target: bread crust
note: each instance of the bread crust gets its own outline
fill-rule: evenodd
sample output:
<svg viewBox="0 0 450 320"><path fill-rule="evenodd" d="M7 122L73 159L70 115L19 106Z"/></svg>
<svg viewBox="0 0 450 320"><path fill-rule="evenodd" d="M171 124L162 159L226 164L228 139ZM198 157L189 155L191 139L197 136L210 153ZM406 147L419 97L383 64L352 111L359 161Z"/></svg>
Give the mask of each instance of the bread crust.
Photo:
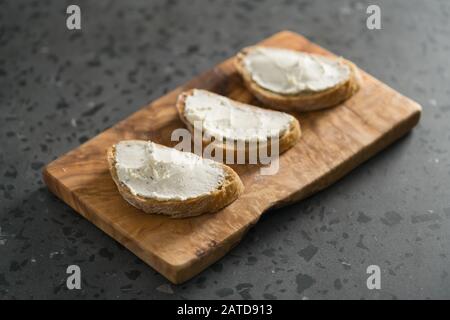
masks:
<svg viewBox="0 0 450 320"><path fill-rule="evenodd" d="M279 154L281 154L289 149L296 144L301 137L301 128L298 120L294 116L294 120L288 129L279 137L278 146L279 150ZM176 106L180 118L187 127L191 133L194 133L194 128L192 124L188 121L184 115L186 98L191 95L195 89L191 89L180 94L177 101ZM223 157L222 161L225 162L226 158L226 153L229 151L225 143L218 144L218 143L214 141L216 150L222 153ZM246 157L246 163L248 163L250 150L249 149L248 143L246 143L245 153ZM210 144L211 140L202 136L202 142L204 147ZM267 148L267 152L271 154L271 141L272 140L268 139ZM238 151L233 145L234 158L236 159ZM260 107L249 105L245 105L250 108L261 109ZM259 144L258 146L257 154L259 154ZM237 104L241 102L236 101Z"/></svg>
<svg viewBox="0 0 450 320"><path fill-rule="evenodd" d="M318 92L305 92L298 94L290 95L277 93L266 89L260 86L254 81L244 65L243 61L245 57L250 51L254 50L259 46L254 46L245 48L238 53L234 60L234 64L238 72L241 76L246 87L256 98L266 105L274 109L283 111L300 112L314 111L334 106L348 99L356 93L360 89L361 78L357 66L353 63L340 57L342 62L349 66L351 71L349 77L346 81L342 82L331 88Z"/></svg>
<svg viewBox="0 0 450 320"><path fill-rule="evenodd" d="M223 184L217 189L208 194L185 200L160 200L132 194L129 188L119 180L116 169L115 150L115 144L107 150L107 158L111 175L117 187L119 192L127 202L146 213L167 215L172 218L183 218L196 216L207 213L212 213L217 211L228 205L237 199L242 194L244 187L242 182L237 174L234 170L227 166L219 163L222 167L225 173L225 178Z"/></svg>

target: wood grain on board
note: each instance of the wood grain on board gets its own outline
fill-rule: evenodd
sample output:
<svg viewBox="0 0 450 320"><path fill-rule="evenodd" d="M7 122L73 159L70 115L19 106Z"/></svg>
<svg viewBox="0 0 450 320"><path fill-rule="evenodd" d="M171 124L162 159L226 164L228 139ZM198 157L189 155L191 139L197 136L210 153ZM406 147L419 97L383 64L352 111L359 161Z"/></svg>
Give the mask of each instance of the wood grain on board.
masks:
<svg viewBox="0 0 450 320"><path fill-rule="evenodd" d="M317 112L298 114L303 132L302 139L291 149L280 156L279 172L275 175L260 176L258 166L234 166L245 186L245 192L240 198L220 212L187 219L173 219L162 216L144 214L127 203L120 195L109 173L106 158L106 151L109 146L125 139L146 139L170 146L178 143L170 141L172 130L184 127L178 117L175 104L179 92L195 87L210 90L234 99L259 105L246 90L230 59L148 105L121 122L49 164L44 170L44 179L50 190L74 209L174 283L181 283L196 275L227 253L259 219L262 214L270 208L282 206L302 199L332 184L351 170L411 130L419 120L421 112L420 106L362 71L362 88L354 97L337 107ZM262 44L329 55L330 53L297 34L284 30L263 41Z"/></svg>

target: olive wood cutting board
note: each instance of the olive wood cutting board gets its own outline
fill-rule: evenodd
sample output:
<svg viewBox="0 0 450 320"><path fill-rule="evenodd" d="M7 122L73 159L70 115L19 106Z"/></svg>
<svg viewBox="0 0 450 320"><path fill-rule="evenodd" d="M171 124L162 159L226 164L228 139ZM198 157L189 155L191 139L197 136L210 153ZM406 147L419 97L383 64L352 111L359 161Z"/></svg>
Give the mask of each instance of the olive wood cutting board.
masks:
<svg viewBox="0 0 450 320"><path fill-rule="evenodd" d="M71 207L174 283L181 283L196 275L226 254L258 220L268 209L293 203L325 188L411 130L419 121L421 110L419 105L362 71L362 86L360 91L345 103L330 109L297 115L302 127L303 136L295 146L280 156L279 171L274 175L260 175L259 167L247 165L233 166L245 185L245 190L241 197L220 212L186 219L173 219L162 216L145 214L127 203L120 195L109 173L106 155L107 148L123 139L145 139L173 147L179 142L170 142L172 130L184 127L177 114L175 104L178 94L185 90L196 87L209 90L240 101L260 105L245 88L232 63L229 59L141 109L124 120L46 166L43 175L48 188ZM328 55L332 54L297 34L284 30L265 40L260 44L287 48Z"/></svg>

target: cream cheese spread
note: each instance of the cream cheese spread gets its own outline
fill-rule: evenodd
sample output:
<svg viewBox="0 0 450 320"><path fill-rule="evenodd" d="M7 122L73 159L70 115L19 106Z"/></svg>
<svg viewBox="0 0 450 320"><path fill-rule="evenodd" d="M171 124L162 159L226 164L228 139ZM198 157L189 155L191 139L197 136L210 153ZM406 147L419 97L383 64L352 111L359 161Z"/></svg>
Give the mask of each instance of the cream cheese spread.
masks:
<svg viewBox="0 0 450 320"><path fill-rule="evenodd" d="M148 198L154 198L160 200L184 200L208 194L215 190L224 182L225 176L225 172L219 163L208 159L204 159L192 153L184 152L158 145L150 141L130 140L119 142L116 146L115 150L116 170L119 180L128 187L132 194Z"/></svg>
<svg viewBox="0 0 450 320"><path fill-rule="evenodd" d="M184 114L185 118L193 125L197 122L201 122L202 130L205 134L221 140L227 139L229 141L264 141L271 137L280 136L289 128L294 119L294 117L286 113L250 106L204 90L195 89L193 93L186 98Z"/></svg>
<svg viewBox="0 0 450 320"><path fill-rule="evenodd" d="M244 58L244 65L254 81L260 86L266 89L276 93L291 95L305 92L319 92L331 88L348 79L351 71L349 66L345 64L339 59L331 59L324 56L305 53L291 50L263 47L256 47L247 54Z"/></svg>

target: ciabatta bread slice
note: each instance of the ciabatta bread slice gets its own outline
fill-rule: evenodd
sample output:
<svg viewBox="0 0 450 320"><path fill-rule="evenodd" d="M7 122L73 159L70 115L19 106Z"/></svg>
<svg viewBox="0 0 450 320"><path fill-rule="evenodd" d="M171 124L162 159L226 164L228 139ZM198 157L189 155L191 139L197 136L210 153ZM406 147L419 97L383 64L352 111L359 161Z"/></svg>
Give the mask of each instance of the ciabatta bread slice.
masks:
<svg viewBox="0 0 450 320"><path fill-rule="evenodd" d="M107 158L111 175L122 197L133 206L147 213L162 214L175 218L195 216L205 213L215 212L228 205L238 198L244 188L239 176L228 166L208 159L203 159L193 153L183 152L148 141L136 140L126 140L110 147L107 153Z"/></svg>
<svg viewBox="0 0 450 320"><path fill-rule="evenodd" d="M272 108L285 111L298 112L311 111L331 107L343 102L357 92L360 86L360 78L358 68L351 62L342 58L334 58L321 55L270 47L255 46L243 49L235 58L235 65L249 91L262 102Z"/></svg>
<svg viewBox="0 0 450 320"><path fill-rule="evenodd" d="M272 150L272 144L277 141L279 154L283 153L294 145L301 138L301 131L299 122L295 117L287 113L261 108L236 101L220 95L205 90L193 89L180 94L176 105L180 118L194 135L200 126L203 145L214 143L216 149L222 152L224 161L227 150L233 150L235 154L243 149L244 144L247 164L249 159L248 155L251 149L258 153L261 146L266 146L269 154Z"/></svg>

